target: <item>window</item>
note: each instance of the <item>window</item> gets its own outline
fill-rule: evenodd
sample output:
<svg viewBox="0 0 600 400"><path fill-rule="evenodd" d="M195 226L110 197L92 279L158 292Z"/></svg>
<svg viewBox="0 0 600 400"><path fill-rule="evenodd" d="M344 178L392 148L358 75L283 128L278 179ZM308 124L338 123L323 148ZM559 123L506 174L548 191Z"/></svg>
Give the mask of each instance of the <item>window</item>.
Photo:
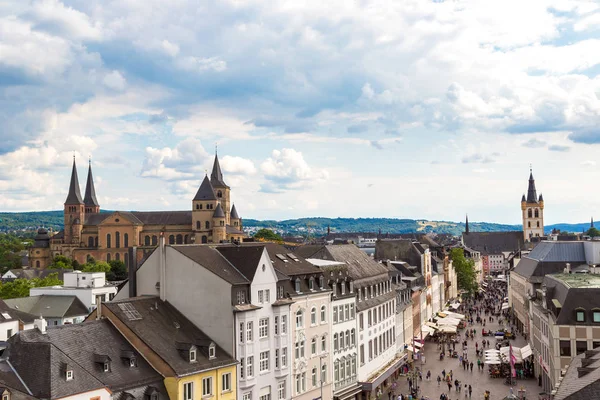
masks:
<svg viewBox="0 0 600 400"><path fill-rule="evenodd" d="M333 323L337 323L338 321L338 308L339 307L335 306L333 308Z"/></svg>
<svg viewBox="0 0 600 400"><path fill-rule="evenodd" d="M260 352L259 368L259 372L265 372L269 370L269 351Z"/></svg>
<svg viewBox="0 0 600 400"><path fill-rule="evenodd" d="M364 365L365 360L364 345L361 345L360 348L360 359L361 365Z"/></svg>
<svg viewBox="0 0 600 400"><path fill-rule="evenodd" d="M244 363L244 359L243 356L240 360L240 378L243 379L244 379L245 373Z"/></svg>
<svg viewBox="0 0 600 400"><path fill-rule="evenodd" d="M237 300L238 304L244 304L245 302L245 293L242 291L238 291L236 295L237 295Z"/></svg>
<svg viewBox="0 0 600 400"><path fill-rule="evenodd" d="M153 235L152 238L152 245L155 245L153 246L157 245L158 241L158 239L156 235Z"/></svg>
<svg viewBox="0 0 600 400"><path fill-rule="evenodd" d="M355 319L355 308L354 304L350 304L350 319Z"/></svg>
<svg viewBox="0 0 600 400"><path fill-rule="evenodd" d="M175 244L175 237L174 235L170 235L169 238L169 244Z"/></svg>
<svg viewBox="0 0 600 400"><path fill-rule="evenodd" d="M247 335L246 336L247 342L252 342L253 340L253 323L252 321L248 321L246 325L247 329L246 331Z"/></svg>
<svg viewBox="0 0 600 400"><path fill-rule="evenodd" d="M277 335L279 334L279 316L275 316L274 319L274 334Z"/></svg>
<svg viewBox="0 0 600 400"><path fill-rule="evenodd" d="M279 369L280 367L280 353L279 349L275 349L275 358L274 356L275 362L275 369Z"/></svg>
<svg viewBox="0 0 600 400"><path fill-rule="evenodd" d="M226 373L222 375L222 391L225 392L231 391L231 373Z"/></svg>
<svg viewBox="0 0 600 400"><path fill-rule="evenodd" d="M301 374L297 374L295 377L296 394L300 394L301 392Z"/></svg>
<svg viewBox="0 0 600 400"><path fill-rule="evenodd" d="M111 248L111 234L107 234L106 237L106 248Z"/></svg>
<svg viewBox="0 0 600 400"><path fill-rule="evenodd" d="M355 344L355 330L354 327L351 331L350 338L350 345L354 346Z"/></svg>
<svg viewBox="0 0 600 400"><path fill-rule="evenodd" d="M313 338L311 341L311 355L315 355L317 351L317 342L316 338Z"/></svg>
<svg viewBox="0 0 600 400"><path fill-rule="evenodd" d="M326 342L326 336L324 336L326 335L322 336L321 341L321 352L326 352L326 347L327 349Z"/></svg>
<svg viewBox="0 0 600 400"><path fill-rule="evenodd" d="M364 330L364 317L363 319L364 314L362 313L360 313L359 316L359 328L361 331Z"/></svg>
<svg viewBox="0 0 600 400"><path fill-rule="evenodd" d="M128 244L128 235L126 232L124 235L124 247L129 247Z"/></svg>
<svg viewBox="0 0 600 400"><path fill-rule="evenodd" d="M587 341L576 341L576 354L578 355L586 351L587 351Z"/></svg>
<svg viewBox="0 0 600 400"><path fill-rule="evenodd" d="M295 291L298 293L300 293L300 280L297 278L295 281Z"/></svg>
<svg viewBox="0 0 600 400"><path fill-rule="evenodd" d="M315 367L313 367L312 372L312 386L315 387L317 386L317 368Z"/></svg>
<svg viewBox="0 0 600 400"><path fill-rule="evenodd" d="M559 344L560 348L560 356L566 356L570 357L571 355L571 344L570 340L561 340Z"/></svg>
<svg viewBox="0 0 600 400"><path fill-rule="evenodd" d="M339 349L338 344L338 334L336 333L334 333L333 338L333 347L334 351L337 351Z"/></svg>
<svg viewBox="0 0 600 400"><path fill-rule="evenodd" d="M325 384L327 380L326 375L327 368L325 363L321 367L321 384Z"/></svg>
<svg viewBox="0 0 600 400"><path fill-rule="evenodd" d="M600 323L600 310L594 310L593 313L593 322L598 323Z"/></svg>
<svg viewBox="0 0 600 400"><path fill-rule="evenodd" d="M348 320L350 319L349 308L349 304L346 304L344 307L345 314L345 318L343 319Z"/></svg>
<svg viewBox="0 0 600 400"><path fill-rule="evenodd" d="M345 282L342 282L341 285L341 294L344 295L345 295L346 290L346 286Z"/></svg>
<svg viewBox="0 0 600 400"><path fill-rule="evenodd" d="M350 288L350 292L353 293L354 291L354 285L352 281L349 283Z"/></svg>
<svg viewBox="0 0 600 400"><path fill-rule="evenodd" d="M263 303L264 299L263 295L263 291L261 290L259 290L258 293L258 303L261 304Z"/></svg>
<svg viewBox="0 0 600 400"><path fill-rule="evenodd" d="M277 298L280 299L284 297L284 293L283 286L278 286L277 289Z"/></svg>
<svg viewBox="0 0 600 400"><path fill-rule="evenodd" d="M368 326L371 327L372 325L372 313L370 309L368 312Z"/></svg>
<svg viewBox="0 0 600 400"><path fill-rule="evenodd" d="M253 356L249 356L246 360L247 362L247 377L249 378L253 377Z"/></svg>
<svg viewBox="0 0 600 400"><path fill-rule="evenodd" d="M252 398L252 392L247 392L243 394L242 400L251 400Z"/></svg>
<svg viewBox="0 0 600 400"><path fill-rule="evenodd" d="M278 383L278 400L285 400L286 398L286 383L285 381L281 381L279 382Z"/></svg>
<svg viewBox="0 0 600 400"><path fill-rule="evenodd" d="M326 322L326 308L323 304L323 306L321 306L321 312L320 310L321 315L320 318L322 323Z"/></svg>
<svg viewBox="0 0 600 400"><path fill-rule="evenodd" d="M115 234L115 246L116 248L120 248L121 247L120 238L120 232L117 231Z"/></svg>
<svg viewBox="0 0 600 400"><path fill-rule="evenodd" d="M528 209L528 218L532 218L532 209Z"/></svg>
<svg viewBox="0 0 600 400"><path fill-rule="evenodd" d="M324 287L324 278L325 277L321 276L319 278L319 285L322 290Z"/></svg>
<svg viewBox="0 0 600 400"><path fill-rule="evenodd" d="M210 229L210 223L209 221L205 221L205 229Z"/></svg>
<svg viewBox="0 0 600 400"><path fill-rule="evenodd" d="M7 338L8 338L12 337L13 333L13 330L12 329L8 329L7 332L7 336L6 334Z"/></svg>
<svg viewBox="0 0 600 400"><path fill-rule="evenodd" d="M313 307L311 310L311 325L316 325L317 320L316 313L316 308Z"/></svg>
<svg viewBox="0 0 600 400"><path fill-rule="evenodd" d="M67 370L66 373L66 380L69 381L73 379L73 371L71 370Z"/></svg>
<svg viewBox="0 0 600 400"><path fill-rule="evenodd" d="M287 317L288 316L285 315L281 316L281 332L282 334L286 334L287 328Z"/></svg>
<svg viewBox="0 0 600 400"><path fill-rule="evenodd" d="M207 377L202 379L202 396L208 396L212 395L213 391L212 385L213 385L212 381L212 377Z"/></svg>
<svg viewBox="0 0 600 400"><path fill-rule="evenodd" d="M209 360L214 359L216 356L216 347L214 343L211 343L209 346Z"/></svg>
<svg viewBox="0 0 600 400"><path fill-rule="evenodd" d="M193 400L193 396L194 392L193 382L187 382L189 383L184 383L183 387L184 389L184 400Z"/></svg>
<svg viewBox="0 0 600 400"><path fill-rule="evenodd" d="M259 338L265 338L268 336L269 330L269 322L268 318L261 318L259 321Z"/></svg>
<svg viewBox="0 0 600 400"><path fill-rule="evenodd" d="M534 212L534 214L535 218L539 218L539 210L536 208Z"/></svg>
<svg viewBox="0 0 600 400"><path fill-rule="evenodd" d="M266 290L265 291L265 302L268 303L270 302L270 290L268 289Z"/></svg>
<svg viewBox="0 0 600 400"><path fill-rule="evenodd" d="M342 331L339 335L339 347L342 351L345 347L344 333Z"/></svg>
<svg viewBox="0 0 600 400"><path fill-rule="evenodd" d="M314 279L312 276L309 280L309 288L311 291L315 291L315 284Z"/></svg>
<svg viewBox="0 0 600 400"><path fill-rule="evenodd" d="M585 311L580 309L576 310L576 322L585 322Z"/></svg>
<svg viewBox="0 0 600 400"><path fill-rule="evenodd" d="M287 365L287 347L285 347L281 349L281 365L282 367L286 367Z"/></svg>
<svg viewBox="0 0 600 400"><path fill-rule="evenodd" d="M200 221L196 221L196 229L199 230L201 229L201 223Z"/></svg>
<svg viewBox="0 0 600 400"><path fill-rule="evenodd" d="M192 362L196 362L196 351L197 350L193 349L189 351L189 361Z"/></svg>
<svg viewBox="0 0 600 400"><path fill-rule="evenodd" d="M296 313L296 327L299 328L303 328L304 324L303 319L303 314L302 310L298 310Z"/></svg>

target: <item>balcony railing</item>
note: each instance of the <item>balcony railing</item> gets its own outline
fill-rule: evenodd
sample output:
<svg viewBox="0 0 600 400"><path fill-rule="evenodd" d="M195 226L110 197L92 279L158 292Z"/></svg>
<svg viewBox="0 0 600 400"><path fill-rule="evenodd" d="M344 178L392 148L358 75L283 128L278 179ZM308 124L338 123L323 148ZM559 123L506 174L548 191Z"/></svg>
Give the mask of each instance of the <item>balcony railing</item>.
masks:
<svg viewBox="0 0 600 400"><path fill-rule="evenodd" d="M352 376L343 380L336 381L334 386L335 390L338 390L346 387L351 384L356 382L357 380L357 376L355 375L353 376Z"/></svg>

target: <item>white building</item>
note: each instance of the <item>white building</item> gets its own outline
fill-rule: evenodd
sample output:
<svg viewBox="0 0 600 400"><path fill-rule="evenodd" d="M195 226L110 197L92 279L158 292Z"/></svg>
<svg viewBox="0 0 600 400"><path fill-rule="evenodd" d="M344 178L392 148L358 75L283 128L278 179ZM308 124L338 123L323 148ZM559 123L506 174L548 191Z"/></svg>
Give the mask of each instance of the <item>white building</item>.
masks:
<svg viewBox="0 0 600 400"><path fill-rule="evenodd" d="M75 296L88 308L88 312L93 311L96 307L96 300L98 296L104 301L110 301L117 294L117 289L114 285L107 284L104 272L89 272L73 271L64 273L64 284L61 286L39 287L30 289L30 296L38 296L42 295L57 296Z"/></svg>

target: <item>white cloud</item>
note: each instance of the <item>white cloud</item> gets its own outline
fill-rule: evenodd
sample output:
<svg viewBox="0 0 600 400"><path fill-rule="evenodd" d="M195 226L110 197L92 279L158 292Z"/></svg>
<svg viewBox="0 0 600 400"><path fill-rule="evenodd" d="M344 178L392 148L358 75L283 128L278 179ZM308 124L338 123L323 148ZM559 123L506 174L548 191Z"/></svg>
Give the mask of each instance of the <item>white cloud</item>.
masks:
<svg viewBox="0 0 600 400"><path fill-rule="evenodd" d="M145 148L145 158L142 167L141 176L146 178L150 177L170 181L197 179L202 175L202 171L209 161L209 156L199 140L194 138L189 138L182 141L174 148L165 147L161 149L149 147Z"/></svg>
<svg viewBox="0 0 600 400"><path fill-rule="evenodd" d="M108 74L104 77L103 82L106 86L112 89L119 91L123 91L126 86L126 79L122 76L120 72L115 70Z"/></svg>
<svg viewBox="0 0 600 400"><path fill-rule="evenodd" d="M251 160L240 157L226 155L220 159L220 163L222 168L224 172L231 174L240 175L252 175L256 173L256 168L254 164Z"/></svg>
<svg viewBox="0 0 600 400"><path fill-rule="evenodd" d="M32 3L30 16L39 24L46 25L53 24L52 28L58 30L63 30L71 37L86 39L99 39L101 36L101 28L99 24L93 24L88 15L65 5L61 2L57 0L39 0Z"/></svg>
<svg viewBox="0 0 600 400"><path fill-rule="evenodd" d="M269 192L276 192L299 189L309 186L319 181L328 179L329 173L323 169L319 170L310 167L303 157L302 153L290 148L285 148L281 150L273 150L271 156L264 161L261 165L261 170L268 183L262 186L262 191Z"/></svg>
<svg viewBox="0 0 600 400"><path fill-rule="evenodd" d="M203 72L207 71L222 72L227 69L227 63L217 57L204 58L192 56L188 56L178 60L177 65L182 69L194 72Z"/></svg>

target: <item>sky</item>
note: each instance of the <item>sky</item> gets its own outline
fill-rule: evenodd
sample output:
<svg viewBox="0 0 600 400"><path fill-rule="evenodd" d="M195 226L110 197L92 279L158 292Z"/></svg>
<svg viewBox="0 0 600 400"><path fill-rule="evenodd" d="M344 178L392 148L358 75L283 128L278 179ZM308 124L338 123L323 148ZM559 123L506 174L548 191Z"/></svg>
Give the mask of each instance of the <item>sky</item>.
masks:
<svg viewBox="0 0 600 400"><path fill-rule="evenodd" d="M532 165L538 191L544 194L546 223L588 221L600 208L600 171L597 158L600 144L600 2L568 0L429 0L302 0L261 1L257 0L143 0L5 0L0 3L0 211L61 210L66 197L72 160L75 154L83 193L88 162L91 158L100 207L112 210L160 210L187 209L206 171L210 172L216 147L237 210L243 218L282 219L313 216L336 217L383 217L462 221L467 212L471 221L521 223L520 203Z"/></svg>

